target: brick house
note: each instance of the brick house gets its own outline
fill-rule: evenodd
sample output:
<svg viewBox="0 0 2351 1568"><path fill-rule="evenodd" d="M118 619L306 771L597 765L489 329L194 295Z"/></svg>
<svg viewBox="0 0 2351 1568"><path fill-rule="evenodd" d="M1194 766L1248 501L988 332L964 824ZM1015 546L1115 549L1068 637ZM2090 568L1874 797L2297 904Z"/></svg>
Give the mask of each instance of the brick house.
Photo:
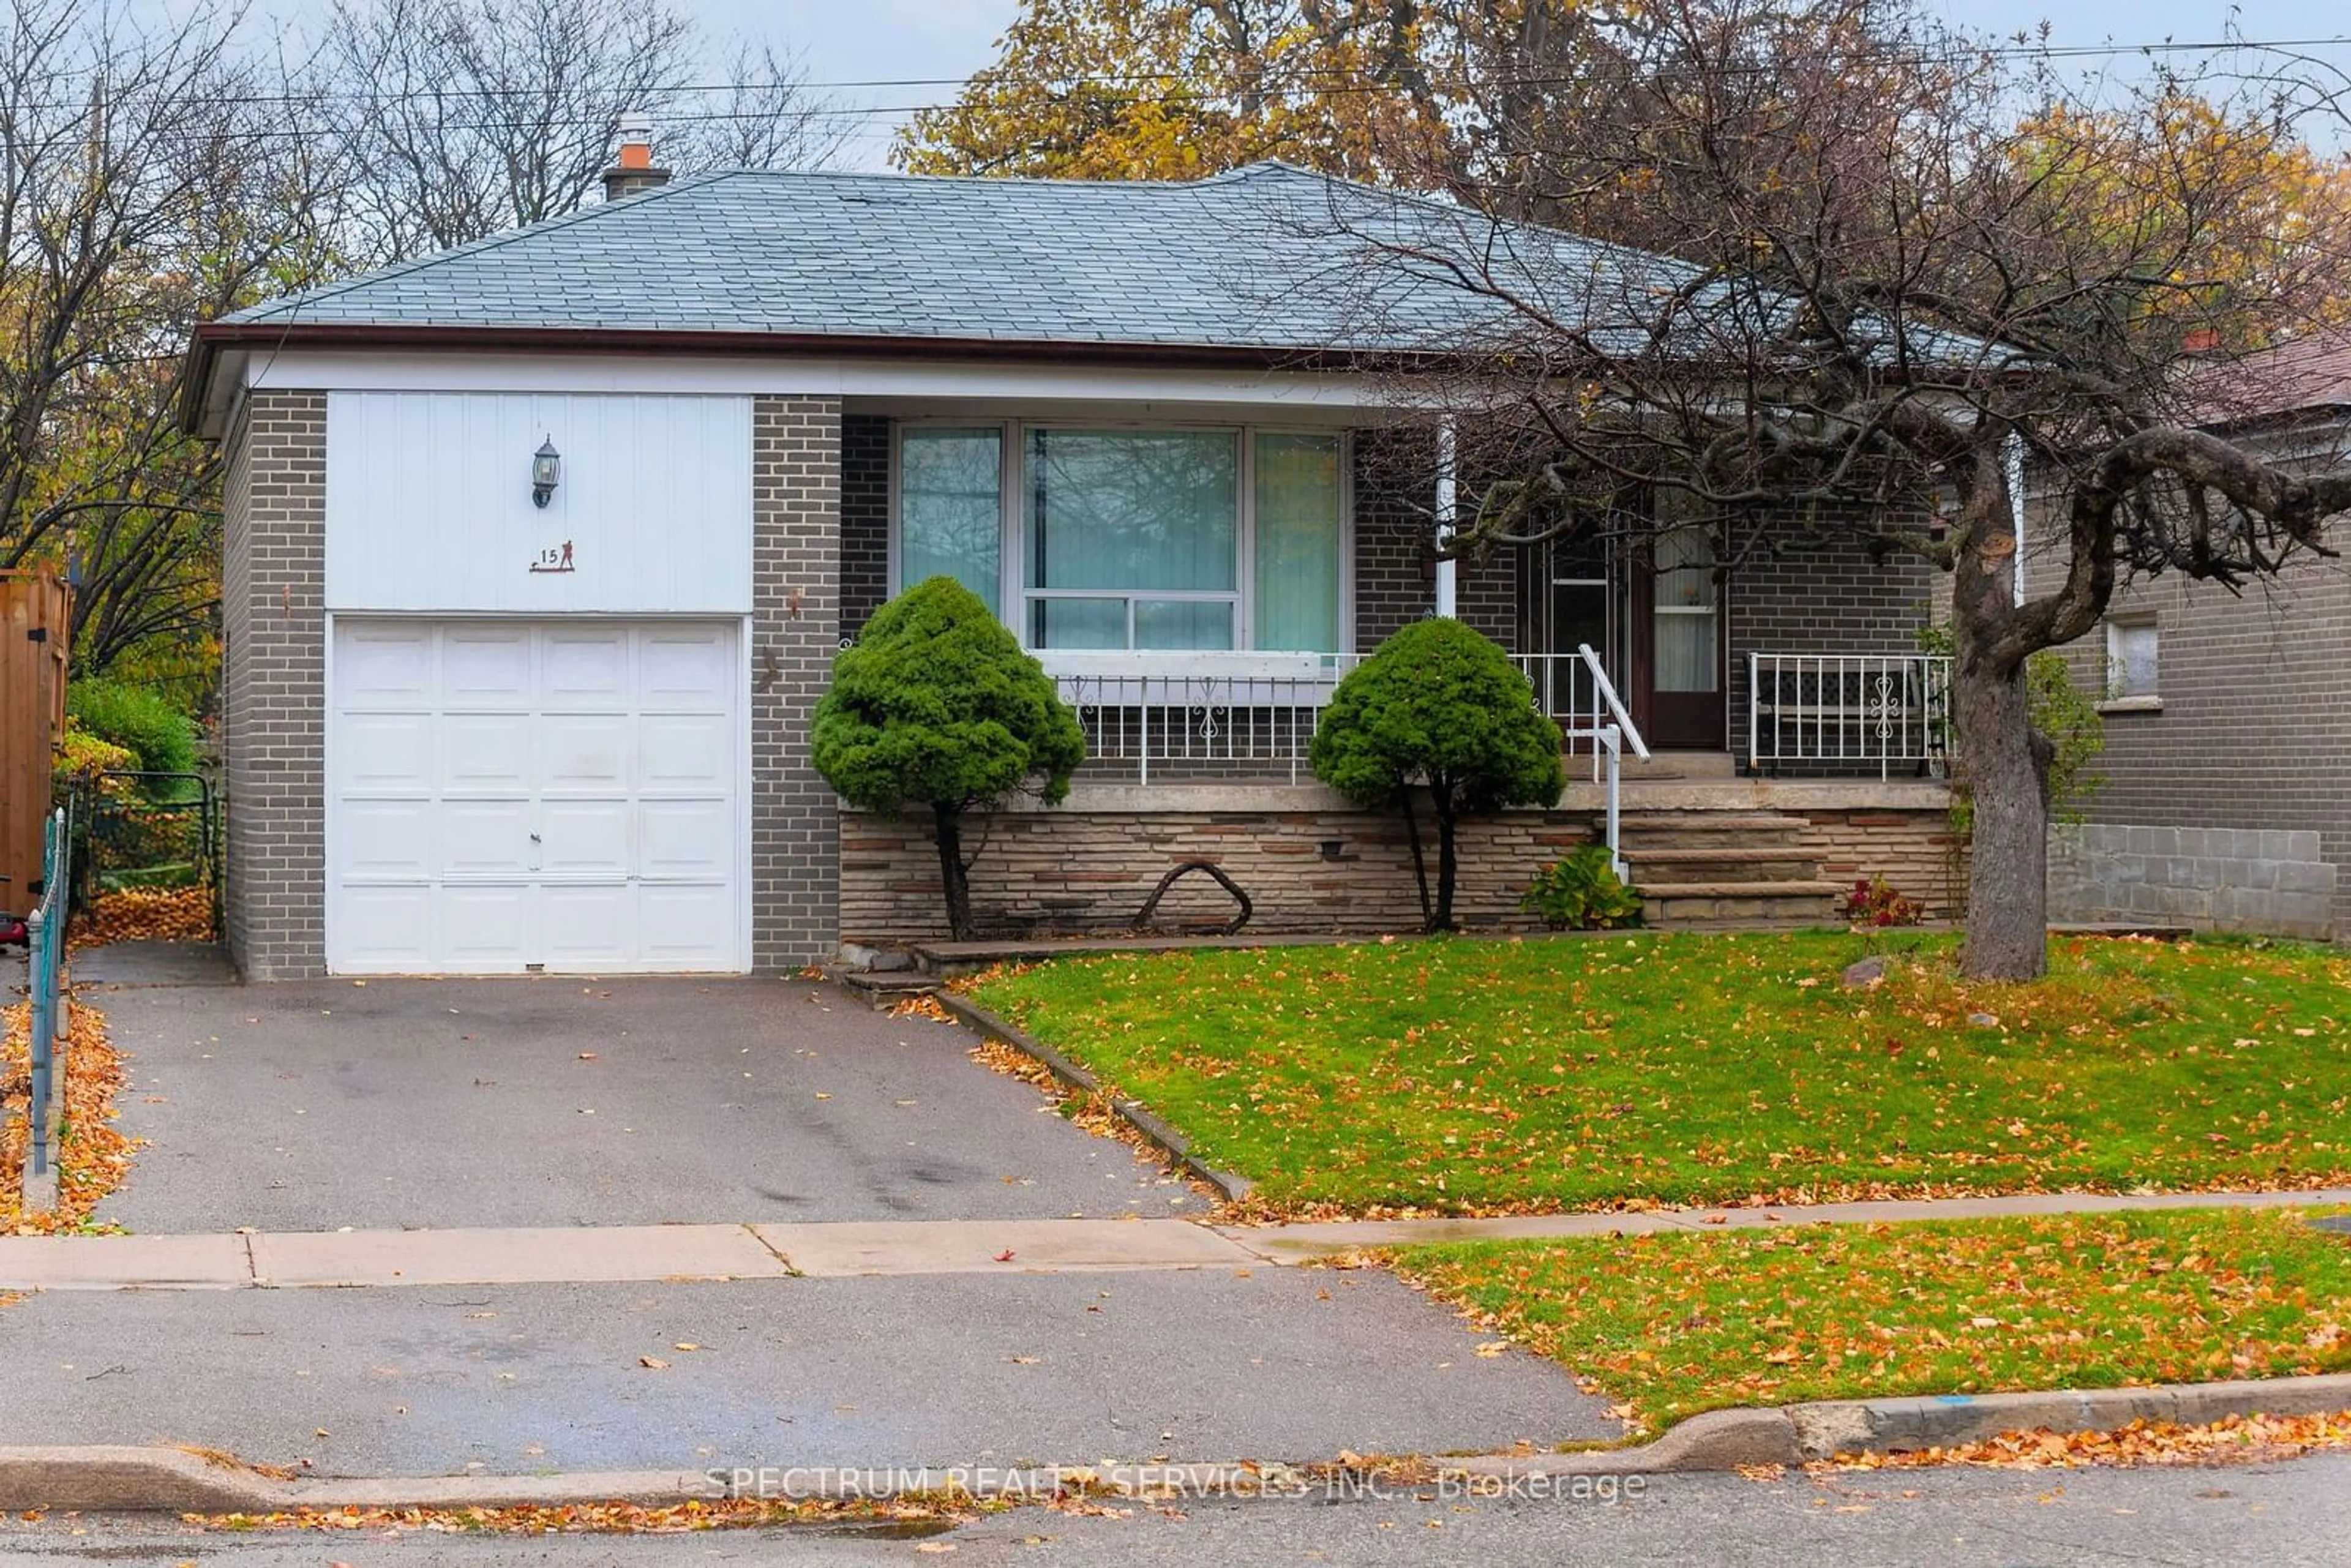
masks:
<svg viewBox="0 0 2351 1568"><path fill-rule="evenodd" d="M2052 918L2164 922L2327 940L2351 934L2351 800L2341 786L2351 747L2351 570L2344 560L2305 554L2240 591L2173 573L2123 584L2101 626L2064 653L2079 684L2104 694L2105 783L2088 803L2086 826L2057 830L2051 847ZM2351 435L2351 340L2317 339L2214 370L2215 428L2256 442L2276 458L2314 465L2341 463ZM2043 581L2053 581L2058 567L2045 535L2032 566ZM2035 503L2053 517L2063 497L2040 496Z"/></svg>
<svg viewBox="0 0 2351 1568"><path fill-rule="evenodd" d="M1445 434L1357 364L1462 341L1484 308L1461 292L1406 277L1364 319L1365 229L1458 230L1456 210L1269 163L1182 185L734 172L683 180L449 252L255 308L198 329L188 423L228 448L224 616L229 946L250 977L381 972L778 970L940 923L925 829L846 811L809 766L806 727L836 650L898 585L946 571L990 601L1081 707L1093 756L1063 809L1003 814L973 875L978 912L1004 927L1118 927L1170 864L1213 858L1249 886L1262 928L1398 929L1417 915L1395 824L1349 810L1306 777L1301 746L1341 671L1409 619L1454 612L1511 648L1563 728L1650 752L1625 789L1625 853L1692 914L1828 913L1831 883L1876 869L1939 904L1947 864L1931 664L1915 654L1932 574L1851 549L1790 554L1726 579L1704 528L1682 530L1651 559L1559 543L1458 564L1436 559ZM1505 923L1532 871L1595 831L1599 763L1581 756L1567 799L1479 825L1467 849L1465 918ZM1595 275L1631 256L1545 230L1512 238Z"/></svg>

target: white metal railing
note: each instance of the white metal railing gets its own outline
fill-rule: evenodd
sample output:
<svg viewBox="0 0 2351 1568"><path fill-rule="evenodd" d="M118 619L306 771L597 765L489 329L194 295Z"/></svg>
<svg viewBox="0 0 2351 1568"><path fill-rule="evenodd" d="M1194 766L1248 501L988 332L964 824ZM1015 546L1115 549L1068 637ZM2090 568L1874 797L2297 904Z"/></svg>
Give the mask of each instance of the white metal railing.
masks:
<svg viewBox="0 0 2351 1568"><path fill-rule="evenodd" d="M1947 656L1917 654L1749 653L1749 762L1759 774L1786 768L1876 767L1883 779L1898 765L1924 771L1945 760L1950 730L1950 662Z"/></svg>
<svg viewBox="0 0 2351 1568"><path fill-rule="evenodd" d="M1343 675L1362 660L1359 654L1205 652L1051 653L1040 655L1057 682L1061 698L1077 711L1090 759L1134 764L1139 782L1148 784L1154 764L1217 768L1276 766L1296 784L1321 716ZM1570 653L1513 655L1541 711L1555 720L1570 750L1589 750L1595 782L1606 786L1606 840L1613 861L1616 855L1621 754L1626 747L1646 759L1648 750L1593 651L1587 644Z"/></svg>
<svg viewBox="0 0 2351 1568"><path fill-rule="evenodd" d="M1594 781L1604 788L1604 839L1614 868L1621 877L1625 870L1620 855L1620 801L1622 753L1628 747L1643 760L1650 756L1645 742L1607 674L1599 656L1589 644L1580 644L1573 653L1520 654L1514 656L1534 689L1538 706L1560 725L1562 739L1571 751L1587 748L1592 758Z"/></svg>
<svg viewBox="0 0 2351 1568"><path fill-rule="evenodd" d="M1135 763L1140 782L1148 783L1153 763L1281 766L1295 784L1319 718L1340 678L1361 659L1355 654L1181 652L1041 654L1062 696L1078 713L1090 759Z"/></svg>

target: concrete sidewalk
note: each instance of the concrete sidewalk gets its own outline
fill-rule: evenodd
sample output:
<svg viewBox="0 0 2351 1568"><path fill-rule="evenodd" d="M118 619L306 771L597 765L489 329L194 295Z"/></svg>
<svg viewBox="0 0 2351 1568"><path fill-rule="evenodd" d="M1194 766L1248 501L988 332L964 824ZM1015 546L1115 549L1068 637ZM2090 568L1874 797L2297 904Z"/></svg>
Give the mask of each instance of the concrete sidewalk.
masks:
<svg viewBox="0 0 2351 1568"><path fill-rule="evenodd" d="M1377 1249L1426 1243L2076 1213L2351 1204L2351 1188L2303 1191L2147 1195L2064 1194L1751 1208L1691 1208L1492 1218L1334 1222L1260 1227L1215 1227L1177 1219L1029 1219L429 1229L0 1238L0 1288L40 1290L207 1290L694 1281L965 1274L1020 1275L1287 1266Z"/></svg>

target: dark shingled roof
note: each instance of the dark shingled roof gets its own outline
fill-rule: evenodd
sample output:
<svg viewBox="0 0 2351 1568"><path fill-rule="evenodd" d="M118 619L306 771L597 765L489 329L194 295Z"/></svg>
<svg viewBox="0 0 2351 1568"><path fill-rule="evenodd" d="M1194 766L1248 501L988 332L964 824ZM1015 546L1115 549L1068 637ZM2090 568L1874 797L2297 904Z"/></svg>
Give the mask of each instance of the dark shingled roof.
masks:
<svg viewBox="0 0 2351 1568"><path fill-rule="evenodd" d="M1369 351L1455 350L1505 313L1435 267L1381 255L1386 246L1411 246L1461 258L1492 257L1499 275L1556 303L1562 290L1648 291L1688 277L1681 263L1538 227L1497 225L1468 210L1267 162L1187 183L913 177L870 173L728 172L704 175L238 312L228 324L682 332Z"/></svg>

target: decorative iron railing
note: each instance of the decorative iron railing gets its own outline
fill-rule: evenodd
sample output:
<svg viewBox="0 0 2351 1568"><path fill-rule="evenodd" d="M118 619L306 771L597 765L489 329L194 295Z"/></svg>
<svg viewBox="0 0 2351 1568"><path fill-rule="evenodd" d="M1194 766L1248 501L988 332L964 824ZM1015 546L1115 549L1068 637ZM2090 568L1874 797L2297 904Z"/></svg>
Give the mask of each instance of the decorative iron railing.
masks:
<svg viewBox="0 0 2351 1568"><path fill-rule="evenodd" d="M1950 736L1950 662L1947 657L1923 654L1876 655L1752 653L1749 656L1749 765L1757 773L1876 768L1883 779L1897 768L1926 773L1944 767Z"/></svg>
<svg viewBox="0 0 2351 1568"><path fill-rule="evenodd" d="M1062 699L1077 711L1091 759L1134 765L1139 782L1149 783L1154 765L1184 772L1236 772L1256 776L1280 768L1297 783L1317 724L1339 680L1360 658L1353 654L1207 653L1056 654L1050 660Z"/></svg>
<svg viewBox="0 0 2351 1568"><path fill-rule="evenodd" d="M1362 655L1326 653L1206 653L1055 654L1049 657L1062 699L1077 710L1091 760L1134 765L1139 783L1149 783L1155 767L1163 774L1260 776L1277 770L1299 783L1316 727L1340 680ZM1569 750L1592 757L1593 781L1607 785L1610 848L1614 852L1618 758L1625 747L1646 758L1646 749L1594 653L1586 646L1569 653L1513 655L1540 709L1557 722Z"/></svg>

